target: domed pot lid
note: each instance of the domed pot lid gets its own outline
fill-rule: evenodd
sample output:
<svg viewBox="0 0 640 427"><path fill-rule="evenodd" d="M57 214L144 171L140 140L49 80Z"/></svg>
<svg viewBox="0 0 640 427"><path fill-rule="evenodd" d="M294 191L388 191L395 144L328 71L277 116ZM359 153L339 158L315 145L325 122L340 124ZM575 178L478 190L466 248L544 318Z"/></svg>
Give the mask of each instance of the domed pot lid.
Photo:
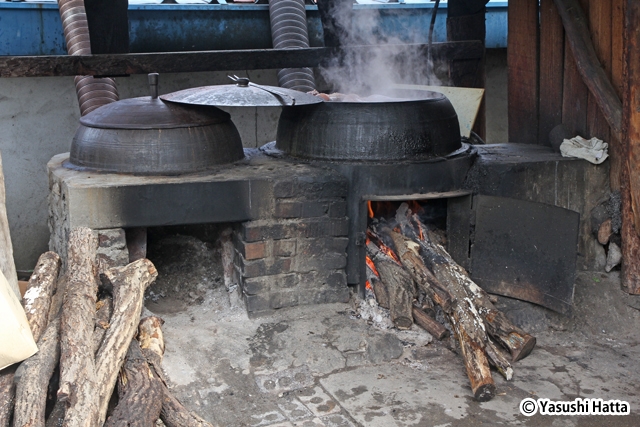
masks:
<svg viewBox="0 0 640 427"><path fill-rule="evenodd" d="M165 129L206 126L230 120L230 114L211 106L206 108L184 105L173 104L151 96L120 100L107 104L80 118L80 123L84 126L103 129Z"/></svg>
<svg viewBox="0 0 640 427"><path fill-rule="evenodd" d="M319 97L298 91L285 88L254 84L247 78L241 78L235 76L230 77L237 84L208 86L187 89L159 96L163 100L183 104L205 106L250 107L261 107L306 105L324 102Z"/></svg>

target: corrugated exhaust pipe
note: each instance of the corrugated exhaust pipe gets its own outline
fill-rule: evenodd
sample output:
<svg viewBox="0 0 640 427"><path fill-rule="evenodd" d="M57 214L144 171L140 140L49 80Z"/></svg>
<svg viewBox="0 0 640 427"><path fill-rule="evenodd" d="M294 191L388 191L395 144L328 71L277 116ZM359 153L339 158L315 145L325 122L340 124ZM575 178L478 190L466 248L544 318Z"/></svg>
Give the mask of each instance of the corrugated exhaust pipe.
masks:
<svg viewBox="0 0 640 427"><path fill-rule="evenodd" d="M309 47L309 42L307 26L305 5L304 0L269 0L269 7L272 39L273 47L277 49L296 49ZM307 92L315 89L315 83L313 72L310 68L286 68L278 71L278 81L280 87Z"/></svg>
<svg viewBox="0 0 640 427"><path fill-rule="evenodd" d="M68 55L91 55L91 49L88 24L83 0L58 0L59 11L62 23ZM110 78L94 78L90 76L76 76L74 80L82 117L83 116L101 106L119 100L116 82Z"/></svg>

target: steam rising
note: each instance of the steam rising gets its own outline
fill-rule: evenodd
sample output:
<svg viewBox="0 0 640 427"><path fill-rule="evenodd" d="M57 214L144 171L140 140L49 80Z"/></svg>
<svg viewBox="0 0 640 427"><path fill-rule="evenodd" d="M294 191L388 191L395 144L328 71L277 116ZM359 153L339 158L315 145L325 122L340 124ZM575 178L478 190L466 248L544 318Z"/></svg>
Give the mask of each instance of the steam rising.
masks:
<svg viewBox="0 0 640 427"><path fill-rule="evenodd" d="M384 49L373 48L365 54L356 54L350 51L341 63L338 58L328 66L320 69L321 77L331 86L330 90L345 93L356 93L363 96L374 94L392 94L392 84L399 83L430 85L440 85L441 81L436 76L433 70L433 64L427 62L426 56L420 53L410 43L423 43L427 34L406 34L404 39L384 33L381 24L380 9L366 9L352 10L352 0L335 0L332 8L328 11L332 18L339 44L344 47L351 45L381 45ZM428 33L428 27L423 30Z"/></svg>

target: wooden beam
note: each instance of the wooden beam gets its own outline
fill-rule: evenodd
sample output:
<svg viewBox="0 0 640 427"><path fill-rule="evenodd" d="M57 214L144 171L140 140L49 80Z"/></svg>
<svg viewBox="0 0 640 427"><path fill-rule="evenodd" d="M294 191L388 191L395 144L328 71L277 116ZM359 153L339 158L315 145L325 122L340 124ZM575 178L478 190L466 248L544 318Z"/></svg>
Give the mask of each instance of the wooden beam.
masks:
<svg viewBox="0 0 640 427"><path fill-rule="evenodd" d="M567 38L579 72L584 82L594 97L612 131L617 136L621 135L622 129L622 104L611 82L600 64L591 39L587 18L578 0L554 0L562 19Z"/></svg>
<svg viewBox="0 0 640 427"><path fill-rule="evenodd" d="M408 44L399 49L394 45L378 46L352 46L340 48L309 48L292 50L272 49L213 51L157 53L113 54L77 56L0 56L0 77L38 77L88 75L95 76L118 76L134 74L191 72L315 67L325 65L332 61L354 54L365 55L381 52L390 56L397 56L400 49L404 55L416 54L426 56L427 44ZM433 43L432 54L435 60L477 59L484 57L484 44L480 41Z"/></svg>
<svg viewBox="0 0 640 427"><path fill-rule="evenodd" d="M509 141L516 143L538 143L538 100L539 86L538 79L539 73L538 60L539 32L538 19L539 13L537 1L525 0L511 0L508 4L508 47L507 51L508 69L508 115Z"/></svg>

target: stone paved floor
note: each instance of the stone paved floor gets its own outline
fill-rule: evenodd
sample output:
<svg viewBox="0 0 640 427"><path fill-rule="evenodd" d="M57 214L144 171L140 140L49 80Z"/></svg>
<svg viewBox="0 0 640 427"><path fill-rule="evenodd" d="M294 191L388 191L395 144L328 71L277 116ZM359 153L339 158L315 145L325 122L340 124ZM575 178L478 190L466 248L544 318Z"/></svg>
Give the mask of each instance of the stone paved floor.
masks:
<svg viewBox="0 0 640 427"><path fill-rule="evenodd" d="M473 401L461 358L450 350L446 343L434 341L429 334L416 327L410 331L380 330L350 315L352 308L349 304L335 304L287 309L259 319L249 319L243 307L222 290L209 291L203 304L175 310L168 299L147 306L165 319L164 329L167 349L164 366L176 395L190 408L219 427L261 426L280 427L352 427L516 425L537 426L640 426L640 300L620 292L618 275L586 272L579 274L576 286L574 319L566 319L543 310L501 301L508 313L530 328L538 338L538 345L529 357L515 364L515 376L509 383L494 372L498 394L491 402L480 403ZM519 404L524 397L572 400L577 397L625 400L631 404L631 414L627 416L542 416L525 417L519 413Z"/></svg>

